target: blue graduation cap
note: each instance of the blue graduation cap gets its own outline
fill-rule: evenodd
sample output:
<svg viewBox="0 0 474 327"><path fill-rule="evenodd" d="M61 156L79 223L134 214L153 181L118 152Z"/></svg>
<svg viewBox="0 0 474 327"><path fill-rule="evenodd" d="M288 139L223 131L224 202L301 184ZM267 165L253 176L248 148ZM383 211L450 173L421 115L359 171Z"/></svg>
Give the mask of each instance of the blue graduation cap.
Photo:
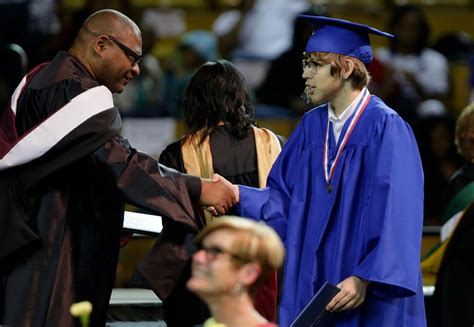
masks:
<svg viewBox="0 0 474 327"><path fill-rule="evenodd" d="M366 65L370 64L372 60L372 51L370 43L369 34L373 34L390 38L394 38L394 35L378 30L367 25L355 23L345 20L320 16L300 15L301 18L310 20L314 27L314 31L309 40L306 47L306 52L327 52L340 54L358 58Z"/></svg>

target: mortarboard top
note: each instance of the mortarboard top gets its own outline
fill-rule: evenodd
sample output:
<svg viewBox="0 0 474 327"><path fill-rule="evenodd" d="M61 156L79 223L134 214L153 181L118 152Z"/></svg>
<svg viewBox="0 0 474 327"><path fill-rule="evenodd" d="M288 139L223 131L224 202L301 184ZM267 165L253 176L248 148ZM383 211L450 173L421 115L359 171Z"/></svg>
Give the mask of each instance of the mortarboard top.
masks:
<svg viewBox="0 0 474 327"><path fill-rule="evenodd" d="M325 52L341 54L357 58L361 60L367 66L372 60L372 51L370 43L369 34L373 34L386 37L393 38L394 35L384 32L363 24L355 23L345 20L321 16L301 15L301 18L310 20L315 29L308 41L305 52Z"/></svg>

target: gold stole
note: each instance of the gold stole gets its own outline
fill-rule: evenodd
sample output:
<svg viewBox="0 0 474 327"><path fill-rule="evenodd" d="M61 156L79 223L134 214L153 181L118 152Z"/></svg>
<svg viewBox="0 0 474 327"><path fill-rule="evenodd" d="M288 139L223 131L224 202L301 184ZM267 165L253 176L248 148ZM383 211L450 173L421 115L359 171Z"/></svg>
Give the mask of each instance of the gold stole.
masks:
<svg viewBox="0 0 474 327"><path fill-rule="evenodd" d="M211 178L214 173L209 138L208 136L201 145L199 144L201 133L199 133L187 139L181 146L181 151L183 156L184 166L187 174L198 176L205 178ZM280 142L275 134L269 130L264 128L258 128L253 125L257 156L259 183L260 188L265 187L268 175L272 166L281 150ZM212 216L206 211L206 222L212 221Z"/></svg>

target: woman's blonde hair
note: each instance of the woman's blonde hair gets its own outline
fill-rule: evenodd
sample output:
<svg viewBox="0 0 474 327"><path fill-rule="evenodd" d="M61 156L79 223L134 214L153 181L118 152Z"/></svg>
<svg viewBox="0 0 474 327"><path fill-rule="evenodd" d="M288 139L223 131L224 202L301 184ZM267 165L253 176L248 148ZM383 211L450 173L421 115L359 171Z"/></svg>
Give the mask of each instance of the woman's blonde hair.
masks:
<svg viewBox="0 0 474 327"><path fill-rule="evenodd" d="M216 231L224 229L234 231L237 235L236 239L229 250L234 254L235 262L238 266L247 263L256 263L261 267L262 271L255 283L249 287L249 293L254 296L256 289L266 281L271 273L282 265L284 259L285 251L282 241L274 230L262 222L257 222L243 218L231 216L224 216L213 221L202 230L196 237L195 243L201 243L205 237Z"/></svg>

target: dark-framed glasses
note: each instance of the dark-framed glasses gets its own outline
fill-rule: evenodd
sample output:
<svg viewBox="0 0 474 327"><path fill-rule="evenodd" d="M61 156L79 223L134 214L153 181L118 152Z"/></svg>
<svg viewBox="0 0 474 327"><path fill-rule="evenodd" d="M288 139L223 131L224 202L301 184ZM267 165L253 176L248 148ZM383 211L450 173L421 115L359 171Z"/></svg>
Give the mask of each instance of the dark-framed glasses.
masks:
<svg viewBox="0 0 474 327"><path fill-rule="evenodd" d="M129 59L131 62L132 66L138 65L141 60L142 60L143 56L137 53L112 36L108 35L107 35L111 41L115 43Z"/></svg>
<svg viewBox="0 0 474 327"><path fill-rule="evenodd" d="M303 58L302 63L303 70L306 69L308 69L316 71L318 70L318 68L324 65L325 65L325 63L317 61L310 60L304 59Z"/></svg>
<svg viewBox="0 0 474 327"><path fill-rule="evenodd" d="M217 259L220 256L225 254L230 256L233 258L243 262L247 262L245 260L239 256L229 251L224 249L221 247L216 245L210 246L205 246L201 243L197 243L196 242L194 250L194 254L202 250L203 251L205 252L206 256L209 261L213 261Z"/></svg>

